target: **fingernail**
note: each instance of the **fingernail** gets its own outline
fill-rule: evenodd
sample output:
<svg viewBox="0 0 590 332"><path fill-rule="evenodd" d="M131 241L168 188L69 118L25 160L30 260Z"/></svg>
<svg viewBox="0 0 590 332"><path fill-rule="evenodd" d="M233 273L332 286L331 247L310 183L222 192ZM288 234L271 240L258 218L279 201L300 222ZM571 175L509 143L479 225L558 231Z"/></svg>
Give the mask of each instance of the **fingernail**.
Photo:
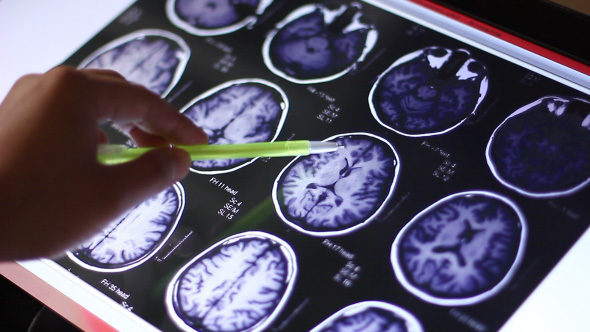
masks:
<svg viewBox="0 0 590 332"><path fill-rule="evenodd" d="M183 138L183 144L204 144L208 142L208 136L205 131L201 128L196 125L190 120L183 123L183 125L179 129L182 134Z"/></svg>
<svg viewBox="0 0 590 332"><path fill-rule="evenodd" d="M175 181L179 181L185 177L188 174L191 163L191 159L189 154L185 151L181 149L175 148L171 148L171 158L174 165L174 171L173 177Z"/></svg>
<svg viewBox="0 0 590 332"><path fill-rule="evenodd" d="M192 132L194 137L193 137L192 141L197 143L194 144L203 144L208 143L208 136L202 128L198 128L198 130L193 130Z"/></svg>

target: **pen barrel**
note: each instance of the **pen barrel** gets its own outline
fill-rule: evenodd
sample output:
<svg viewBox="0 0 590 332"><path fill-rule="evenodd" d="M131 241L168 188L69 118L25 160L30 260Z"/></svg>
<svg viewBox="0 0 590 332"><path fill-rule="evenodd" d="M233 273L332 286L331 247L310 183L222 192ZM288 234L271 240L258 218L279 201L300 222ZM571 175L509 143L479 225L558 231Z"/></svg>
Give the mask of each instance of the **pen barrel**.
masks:
<svg viewBox="0 0 590 332"><path fill-rule="evenodd" d="M186 146L175 146L188 152L192 160L232 159L264 157L281 157L307 155L314 153L323 153L335 151L341 147L338 143L301 140L293 141L260 142L236 144L216 145L210 145L206 144ZM122 145L100 145L98 149L98 162L109 165L123 163L136 159L145 153L156 148L152 147L132 148Z"/></svg>
<svg viewBox="0 0 590 332"><path fill-rule="evenodd" d="M99 147L99 153L97 158L100 163L108 165L113 165L128 162L134 160L138 158L145 153L149 151L154 149L153 147L139 148L135 148L131 149L123 145L115 145L111 146L107 145L102 145L104 146Z"/></svg>
<svg viewBox="0 0 590 332"><path fill-rule="evenodd" d="M177 146L188 152L193 160L224 159L250 158L259 157L267 157L290 156L304 155L309 154L310 150L309 141L288 141L284 142L259 142L243 144L219 145L205 145Z"/></svg>

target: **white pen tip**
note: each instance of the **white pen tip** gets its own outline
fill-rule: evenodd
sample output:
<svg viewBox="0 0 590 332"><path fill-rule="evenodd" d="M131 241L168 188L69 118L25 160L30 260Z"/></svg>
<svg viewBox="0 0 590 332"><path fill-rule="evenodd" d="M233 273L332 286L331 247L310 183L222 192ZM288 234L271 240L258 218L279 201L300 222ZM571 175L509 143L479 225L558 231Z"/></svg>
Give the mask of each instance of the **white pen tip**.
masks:
<svg viewBox="0 0 590 332"><path fill-rule="evenodd" d="M337 150L342 146L335 142L310 141L309 146L310 152L311 154L324 153L337 151Z"/></svg>

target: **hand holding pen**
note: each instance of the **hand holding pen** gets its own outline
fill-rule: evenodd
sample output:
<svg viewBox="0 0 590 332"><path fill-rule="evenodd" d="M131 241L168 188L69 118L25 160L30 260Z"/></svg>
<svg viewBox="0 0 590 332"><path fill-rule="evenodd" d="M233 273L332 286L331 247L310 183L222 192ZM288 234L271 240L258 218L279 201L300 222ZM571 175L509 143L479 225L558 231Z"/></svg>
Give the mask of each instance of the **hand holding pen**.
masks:
<svg viewBox="0 0 590 332"><path fill-rule="evenodd" d="M0 260L25 258L56 254L100 230L109 222L133 206L166 188L187 175L190 163L189 153L177 148L161 148L150 151L130 162L119 165L107 166L97 161L97 144L106 143L106 135L99 130L100 121L110 121L133 139L138 146L202 145L207 142L206 134L176 109L145 88L128 82L115 72L104 70L78 70L66 67L59 67L41 75L28 75L17 81L0 106L0 181L2 205L0 209L2 216L0 238Z"/></svg>
<svg viewBox="0 0 590 332"><path fill-rule="evenodd" d="M59 67L41 75L28 75L17 81L0 106L0 185L2 197L0 243L0 260L28 258L58 254L101 230L108 223L132 207L163 190L188 174L191 159L242 158L264 156L288 156L331 151L338 148L338 144L326 142L292 141L228 145L207 145L207 135L176 109L146 88L130 83L114 71L90 69L77 70L69 67ZM98 147L108 142L106 136L99 128L101 121L111 121L113 125L133 139L138 148Z"/></svg>

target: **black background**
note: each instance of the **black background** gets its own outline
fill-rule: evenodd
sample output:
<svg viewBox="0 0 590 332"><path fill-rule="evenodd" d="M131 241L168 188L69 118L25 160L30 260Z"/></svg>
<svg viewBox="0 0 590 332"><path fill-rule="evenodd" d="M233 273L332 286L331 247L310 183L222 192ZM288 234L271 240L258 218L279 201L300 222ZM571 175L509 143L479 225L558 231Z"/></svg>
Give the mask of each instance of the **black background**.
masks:
<svg viewBox="0 0 590 332"><path fill-rule="evenodd" d="M590 16L583 14L550 1L542 0L484 0L474 1L452 0L431 0L437 3L523 38L583 63L590 64L590 44L588 40L586 31L590 28Z"/></svg>

